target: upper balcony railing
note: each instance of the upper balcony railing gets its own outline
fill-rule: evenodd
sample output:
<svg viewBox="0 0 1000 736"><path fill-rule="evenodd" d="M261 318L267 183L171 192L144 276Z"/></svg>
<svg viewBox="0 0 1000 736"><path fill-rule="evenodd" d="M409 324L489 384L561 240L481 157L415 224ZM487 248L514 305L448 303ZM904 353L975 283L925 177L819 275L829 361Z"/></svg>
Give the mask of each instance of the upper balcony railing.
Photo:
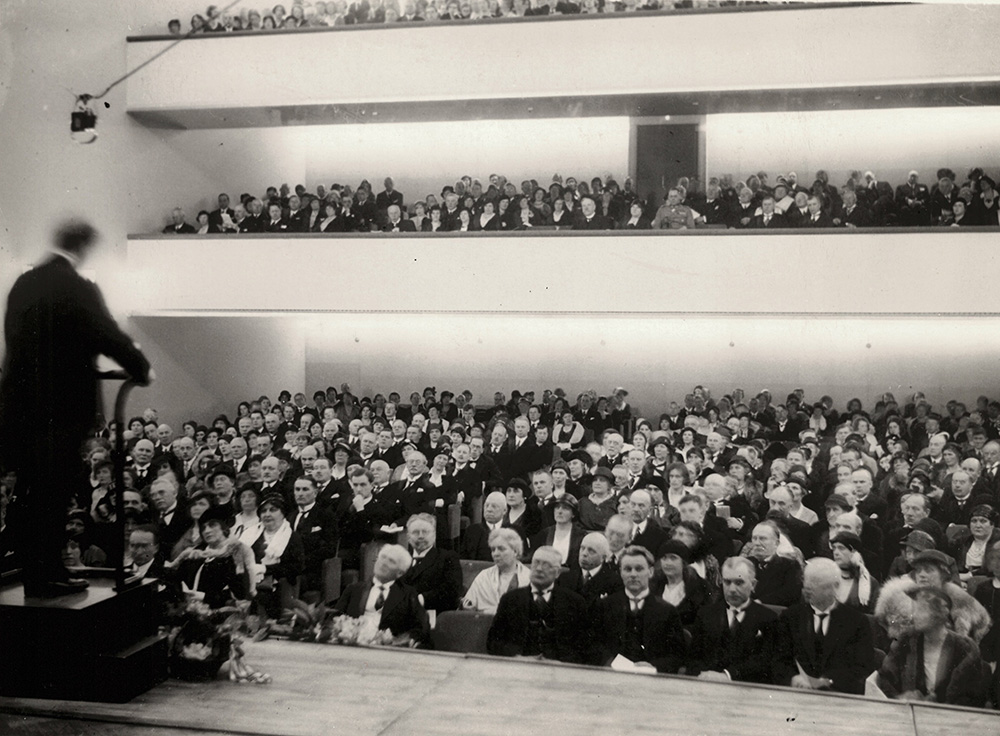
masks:
<svg viewBox="0 0 1000 736"><path fill-rule="evenodd" d="M490 116L527 118L576 115L697 114L744 109L822 109L996 103L1000 97L1000 72L993 58L1000 12L998 5L904 5L771 6L752 12L660 12L431 23L344 26L294 31L208 34L185 40L128 80L128 111L145 123L181 127L223 127L458 118ZM129 38L128 67L135 68L176 40L170 37ZM962 53L934 53L933 49L962 49Z"/></svg>
<svg viewBox="0 0 1000 736"><path fill-rule="evenodd" d="M129 236L126 271L115 276L129 286L118 300L132 314L318 311L382 312L418 304L421 311L582 313L604 312L824 314L1000 314L1000 290L994 288L1000 253L996 228L897 228L880 230L768 231L635 231L600 234L579 231L494 233L388 234L197 236Z"/></svg>

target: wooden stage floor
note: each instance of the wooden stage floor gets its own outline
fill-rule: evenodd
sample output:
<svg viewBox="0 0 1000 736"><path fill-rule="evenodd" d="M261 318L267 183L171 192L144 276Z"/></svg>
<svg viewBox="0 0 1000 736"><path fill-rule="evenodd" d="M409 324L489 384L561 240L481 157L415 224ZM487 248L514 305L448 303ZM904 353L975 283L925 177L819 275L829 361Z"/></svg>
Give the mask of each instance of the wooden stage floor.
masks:
<svg viewBox="0 0 1000 736"><path fill-rule="evenodd" d="M249 734L288 735L340 734L521 736L669 734L727 736L767 734L917 736L1000 733L1000 713L805 693L785 689L699 681L681 677L635 675L588 668L429 652L353 648L282 641L266 641L247 646L248 662L274 676L271 685L236 685L223 678L203 685L170 680L127 704L111 704L0 698L0 734L132 736L142 734Z"/></svg>

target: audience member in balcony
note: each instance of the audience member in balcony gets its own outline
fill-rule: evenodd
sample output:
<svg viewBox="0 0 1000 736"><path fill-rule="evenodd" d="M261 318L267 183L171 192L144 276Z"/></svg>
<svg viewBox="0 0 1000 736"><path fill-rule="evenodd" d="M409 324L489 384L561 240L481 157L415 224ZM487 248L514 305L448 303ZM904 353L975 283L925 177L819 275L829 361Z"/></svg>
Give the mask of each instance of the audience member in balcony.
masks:
<svg viewBox="0 0 1000 736"><path fill-rule="evenodd" d="M392 177L386 177L384 181L384 190L378 194L375 200L375 205L379 213L385 214L391 205L396 205L401 212L404 208L404 199L403 194L394 188L394 183Z"/></svg>
<svg viewBox="0 0 1000 736"><path fill-rule="evenodd" d="M403 9L398 21L403 22L421 22L425 20L418 12L416 3L412 0L405 0L403 3Z"/></svg>
<svg viewBox="0 0 1000 736"><path fill-rule="evenodd" d="M754 216L751 225L751 229L781 229L785 227L784 217L777 211L774 197L768 194L762 199L760 207L761 213Z"/></svg>
<svg viewBox="0 0 1000 736"><path fill-rule="evenodd" d="M525 230L535 227L544 223L538 212L531 208L529 200L525 197L520 197L517 201L517 209L513 219L514 225L512 229L519 230Z"/></svg>
<svg viewBox="0 0 1000 736"><path fill-rule="evenodd" d="M400 206L396 204L390 204L386 210L386 218L381 230L384 232L416 232L416 228L413 222L407 219L402 219ZM391 180L386 181L391 183Z"/></svg>
<svg viewBox="0 0 1000 736"><path fill-rule="evenodd" d="M192 234L196 233L196 229L186 222L186 218L183 210L179 207L173 209L171 215L172 219L172 223L164 228L162 232L165 234Z"/></svg>
<svg viewBox="0 0 1000 736"><path fill-rule="evenodd" d="M849 187L845 187L842 193L842 208L833 221L834 225L850 228L868 227L872 224L871 215L867 208L858 201L858 197L855 191Z"/></svg>
<svg viewBox="0 0 1000 736"><path fill-rule="evenodd" d="M285 233L290 231L289 223L282 215L282 209L279 204L273 203L268 206L269 218L265 226L265 232L274 233Z"/></svg>
<svg viewBox="0 0 1000 736"><path fill-rule="evenodd" d="M969 215L978 225L995 227L1000 225L1000 217L998 213L1000 209L1000 197L997 193L995 181L991 177L983 175L979 180L979 188L969 206Z"/></svg>
<svg viewBox="0 0 1000 736"><path fill-rule="evenodd" d="M545 222L547 225L562 229L572 227L573 218L571 212L567 210L565 201L560 197L552 200L552 210Z"/></svg>
<svg viewBox="0 0 1000 736"><path fill-rule="evenodd" d="M197 220L198 226L195 233L200 235L215 234L222 232L219 228L210 222L210 213L204 210L200 210L197 216Z"/></svg>
<svg viewBox="0 0 1000 736"><path fill-rule="evenodd" d="M488 558L493 560L494 565L480 572L473 581L462 601L462 608L491 614L495 614L502 594L521 588L529 587L530 581L530 570L519 561L524 553L522 538L514 530L502 528L495 528L488 533Z"/></svg>
<svg viewBox="0 0 1000 736"><path fill-rule="evenodd" d="M799 221L799 227L814 228L828 228L834 226L833 221L829 214L823 209L823 202L819 196L812 194L807 197L807 209L808 213L807 217Z"/></svg>
<svg viewBox="0 0 1000 736"><path fill-rule="evenodd" d="M168 23L168 31L169 35L176 36L181 36L181 23L179 19L171 19Z"/></svg>
<svg viewBox="0 0 1000 736"><path fill-rule="evenodd" d="M973 219L967 215L967 203L962 199L957 199L952 206L952 210L953 216L950 223L951 227L964 227L978 224Z"/></svg>
<svg viewBox="0 0 1000 736"><path fill-rule="evenodd" d="M730 227L737 229L747 229L751 228L757 205L754 200L754 192L748 187L744 186L737 195L738 201L730 210Z"/></svg>
<svg viewBox="0 0 1000 736"><path fill-rule="evenodd" d="M580 230L610 230L614 225L605 217L597 213L597 206L594 199L588 195L583 195L580 200L580 211L574 222L573 229Z"/></svg>
<svg viewBox="0 0 1000 736"><path fill-rule="evenodd" d="M621 228L626 230L637 229L646 230L652 227L650 220L644 216L644 204L638 200L634 200L629 207L629 216L621 223Z"/></svg>
<svg viewBox="0 0 1000 736"><path fill-rule="evenodd" d="M939 225L949 225L953 220L953 205L958 200L959 190L955 185L952 176L948 175L952 172L941 171L937 183L929 197L929 208L931 223Z"/></svg>
<svg viewBox="0 0 1000 736"><path fill-rule="evenodd" d="M926 185L920 183L918 171L910 170L906 183L899 185L896 189L895 199L900 219L900 224L904 226L926 225L930 223L930 193Z"/></svg>
<svg viewBox="0 0 1000 736"><path fill-rule="evenodd" d="M204 33L206 24L205 18L201 14L196 14L192 16L190 23L191 25L191 30L189 31L189 35Z"/></svg>
<svg viewBox="0 0 1000 736"><path fill-rule="evenodd" d="M496 215L493 201L484 201L481 212L473 217L473 229L477 231L498 231L500 228L499 222L500 218Z"/></svg>

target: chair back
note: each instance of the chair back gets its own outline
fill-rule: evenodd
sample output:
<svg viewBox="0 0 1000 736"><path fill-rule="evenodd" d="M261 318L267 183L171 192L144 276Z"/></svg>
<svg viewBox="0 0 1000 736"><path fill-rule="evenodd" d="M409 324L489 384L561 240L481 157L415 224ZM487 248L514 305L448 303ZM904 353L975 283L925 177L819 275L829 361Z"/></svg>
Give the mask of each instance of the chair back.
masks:
<svg viewBox="0 0 1000 736"><path fill-rule="evenodd" d="M486 644L488 633L494 618L493 614L470 611L449 611L438 614L435 627L430 634L434 649L440 651L487 654Z"/></svg>
<svg viewBox="0 0 1000 736"><path fill-rule="evenodd" d="M493 561L467 560L460 560L462 569L463 579L463 592L467 591L479 573L493 565Z"/></svg>

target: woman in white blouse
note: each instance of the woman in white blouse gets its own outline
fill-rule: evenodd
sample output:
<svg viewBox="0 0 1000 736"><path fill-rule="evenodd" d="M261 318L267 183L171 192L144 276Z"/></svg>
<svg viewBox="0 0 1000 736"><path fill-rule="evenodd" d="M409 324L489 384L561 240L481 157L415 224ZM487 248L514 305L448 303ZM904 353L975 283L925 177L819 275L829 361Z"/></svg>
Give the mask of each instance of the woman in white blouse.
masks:
<svg viewBox="0 0 1000 736"><path fill-rule="evenodd" d="M473 582L463 600L463 608L486 613L495 613L500 599L505 592L530 585L530 570L519 561L523 553L523 540L517 532L508 528L498 528L491 532L488 540L494 565L480 572Z"/></svg>

